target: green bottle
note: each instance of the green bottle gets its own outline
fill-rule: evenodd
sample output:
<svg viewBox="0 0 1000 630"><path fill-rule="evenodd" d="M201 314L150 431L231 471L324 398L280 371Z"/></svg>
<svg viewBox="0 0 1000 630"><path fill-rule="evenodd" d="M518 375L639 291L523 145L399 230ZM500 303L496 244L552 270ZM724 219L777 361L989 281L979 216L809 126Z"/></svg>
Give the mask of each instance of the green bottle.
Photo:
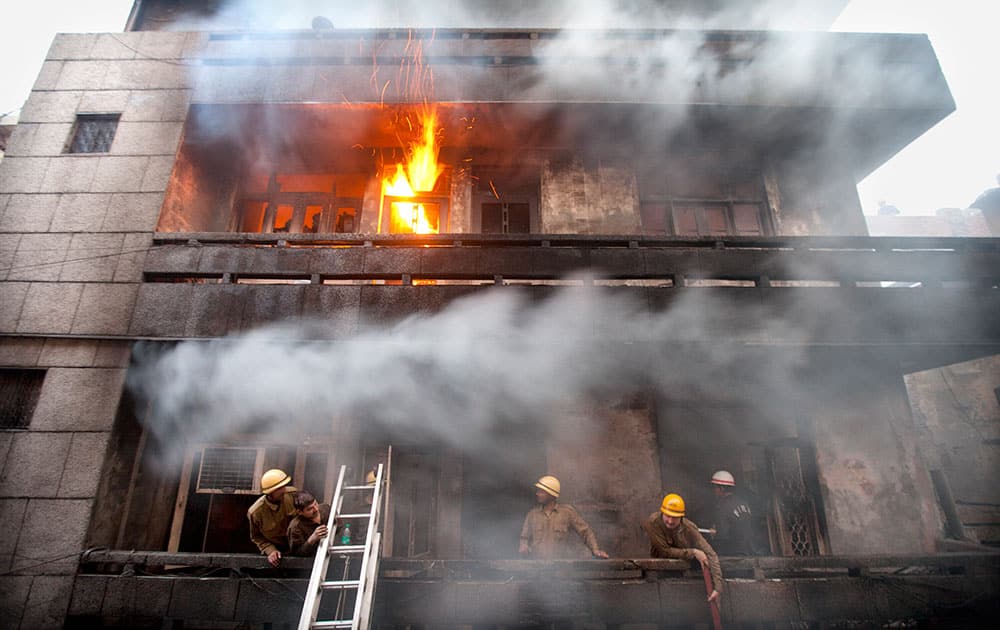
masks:
<svg viewBox="0 0 1000 630"><path fill-rule="evenodd" d="M349 545L351 542L351 535L352 535L350 523L345 523L342 529L340 541L342 545Z"/></svg>

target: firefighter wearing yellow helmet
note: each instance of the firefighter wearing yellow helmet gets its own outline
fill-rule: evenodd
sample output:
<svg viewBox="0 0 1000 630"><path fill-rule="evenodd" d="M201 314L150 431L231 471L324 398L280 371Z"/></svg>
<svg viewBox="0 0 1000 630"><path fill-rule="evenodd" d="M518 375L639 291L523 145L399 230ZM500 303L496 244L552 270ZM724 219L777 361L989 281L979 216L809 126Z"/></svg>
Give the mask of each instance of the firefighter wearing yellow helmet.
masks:
<svg viewBox="0 0 1000 630"><path fill-rule="evenodd" d="M708 598L710 602L718 600L723 590L723 580L718 556L699 531L695 523L685 518L686 508L683 498L674 492L663 497L659 511L653 513L641 523L650 540L652 558L670 558L691 561L696 560L704 567L707 563L712 579L713 591Z"/></svg>
<svg viewBox="0 0 1000 630"><path fill-rule="evenodd" d="M575 531L594 557L607 558L608 554L601 550L591 528L572 506L557 502L561 492L561 485L558 479L550 475L542 476L534 485L537 505L529 511L525 518L520 537L519 553L537 559L570 558L580 556L576 551L578 544L568 536L570 530Z"/></svg>
<svg viewBox="0 0 1000 630"><path fill-rule="evenodd" d="M287 533L288 525L297 513L294 503L296 488L290 485L291 477L281 469L271 469L262 474L260 485L263 495L250 507L247 513L250 526L250 538L267 558L271 566L278 566L283 553L288 552L288 538Z"/></svg>

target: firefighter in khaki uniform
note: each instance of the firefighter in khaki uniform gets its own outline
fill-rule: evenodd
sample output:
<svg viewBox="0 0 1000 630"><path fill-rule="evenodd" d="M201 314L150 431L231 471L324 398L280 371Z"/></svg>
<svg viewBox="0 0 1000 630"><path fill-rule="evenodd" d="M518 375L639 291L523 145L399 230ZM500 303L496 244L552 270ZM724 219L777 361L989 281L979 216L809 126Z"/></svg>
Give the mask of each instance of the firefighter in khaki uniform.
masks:
<svg viewBox="0 0 1000 630"><path fill-rule="evenodd" d="M538 505L529 511L525 519L520 538L519 553L538 559L569 558L578 557L574 550L575 542L567 538L570 528L576 532L593 555L599 558L608 558L608 554L601 550L593 532L583 518L569 505L559 504L557 500L560 494L560 482L553 476L542 476L535 485Z"/></svg>
<svg viewBox="0 0 1000 630"><path fill-rule="evenodd" d="M707 563L712 581L713 591L708 598L709 602L718 601L723 589L723 580L718 556L706 540L699 532L696 524L684 518L685 506L683 499L679 495L671 493L664 497L659 512L654 513L641 523L650 539L652 558L670 558L690 561L697 560L703 567Z"/></svg>
<svg viewBox="0 0 1000 630"><path fill-rule="evenodd" d="M251 540L256 544L272 566L278 566L283 552L288 552L287 530L290 521L298 514L293 501L297 489L289 485L292 478L280 469L270 469L261 476L261 488L263 495L249 508L247 515L249 520Z"/></svg>

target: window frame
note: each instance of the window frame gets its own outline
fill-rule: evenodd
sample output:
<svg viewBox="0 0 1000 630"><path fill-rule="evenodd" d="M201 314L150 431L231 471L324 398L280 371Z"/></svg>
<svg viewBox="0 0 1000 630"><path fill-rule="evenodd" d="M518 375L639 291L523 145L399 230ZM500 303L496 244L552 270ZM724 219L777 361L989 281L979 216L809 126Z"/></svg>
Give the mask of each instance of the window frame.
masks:
<svg viewBox="0 0 1000 630"><path fill-rule="evenodd" d="M741 236L769 236L774 234L774 217L768 202L762 174L755 172L751 178L734 178L735 173L747 174L746 170L719 171L723 193L716 197L699 197L676 194L668 188L649 194L644 194L640 187L640 207L639 218L642 234L650 236L704 237ZM752 233L738 230L736 218L736 207L755 206L757 211L756 215L759 233ZM726 226L725 233L712 232L705 212L710 209L722 209ZM679 232L679 212L685 209L693 209L696 228L696 234ZM663 225L663 232L647 230L647 217L654 213L662 213L659 225ZM739 189L740 183L755 182L758 194L756 198L746 197ZM652 210L645 209L654 206Z"/></svg>
<svg viewBox="0 0 1000 630"><path fill-rule="evenodd" d="M121 118L121 113L79 113L76 117L64 150L65 154L82 155L88 155L110 153L117 133L117 127ZM90 139L90 144L82 147L89 150L76 149L78 142L83 143L82 135L89 123L113 123L109 131L98 129L94 130ZM97 142L109 134L106 140L106 146Z"/></svg>

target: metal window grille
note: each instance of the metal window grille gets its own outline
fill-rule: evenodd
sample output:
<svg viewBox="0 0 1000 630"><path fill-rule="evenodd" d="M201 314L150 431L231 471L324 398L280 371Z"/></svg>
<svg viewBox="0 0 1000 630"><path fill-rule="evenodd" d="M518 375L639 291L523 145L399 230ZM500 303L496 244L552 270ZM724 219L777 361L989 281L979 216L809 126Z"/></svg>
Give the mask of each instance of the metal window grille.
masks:
<svg viewBox="0 0 1000 630"><path fill-rule="evenodd" d="M120 115L78 115L72 140L69 149L69 153L100 153L110 151L111 145L114 138Z"/></svg>
<svg viewBox="0 0 1000 630"><path fill-rule="evenodd" d="M770 451L770 462L774 485L779 533L782 539L782 547L786 555L806 556L818 555L820 551L815 506L807 490L802 474L799 449L795 448L777 448Z"/></svg>
<svg viewBox="0 0 1000 630"><path fill-rule="evenodd" d="M811 528L807 519L801 512L791 512L787 514L790 542L793 553L798 556L805 556L816 555L812 541Z"/></svg>
<svg viewBox="0 0 1000 630"><path fill-rule="evenodd" d="M202 453L196 491L200 493L231 494L255 494L257 490L255 481L259 475L259 463L263 454L263 449L249 448L205 447Z"/></svg>
<svg viewBox="0 0 1000 630"><path fill-rule="evenodd" d="M0 373L0 428L9 429L26 428L29 424L39 397L45 374L45 370L9 369L2 369Z"/></svg>

